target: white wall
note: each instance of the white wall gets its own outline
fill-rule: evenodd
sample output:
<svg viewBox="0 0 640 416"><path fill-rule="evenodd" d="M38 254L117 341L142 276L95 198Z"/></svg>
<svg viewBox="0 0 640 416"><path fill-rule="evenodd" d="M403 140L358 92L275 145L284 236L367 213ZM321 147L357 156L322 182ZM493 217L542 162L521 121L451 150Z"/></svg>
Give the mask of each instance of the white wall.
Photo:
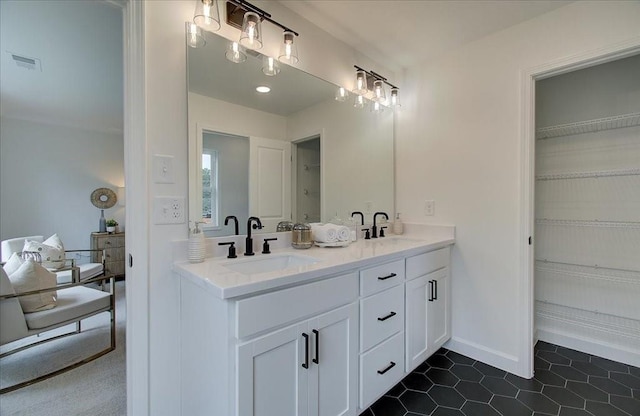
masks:
<svg viewBox="0 0 640 416"><path fill-rule="evenodd" d="M157 196L187 196L188 184L186 52L184 38L184 22L193 19L194 2L192 1L149 1L144 3L145 37L144 41L146 118L147 164L152 167L153 154L173 155L175 184L155 184L149 176L149 213L148 258L140 261L148 261L149 331L149 413L155 416L179 414L180 369L178 357L179 349L179 281L171 274L171 241L186 239L188 234L187 224L169 225L152 224L153 198ZM334 83L351 82L354 64L392 75L391 71L374 64L347 46L275 2L255 2L257 6L269 11L278 20L300 32L299 45L300 61L299 68ZM281 30L266 23L262 30L265 38L265 53L279 46ZM220 34L235 38L239 37L239 31L223 24Z"/></svg>
<svg viewBox="0 0 640 416"><path fill-rule="evenodd" d="M107 187L115 191L124 185L124 153L122 133L109 133L2 117L0 132L0 239L32 235L42 235L46 238L54 233L59 235L67 249L77 249L90 248L90 233L99 229L100 211L91 204L90 197L93 190L100 187ZM105 218L115 218L124 230L124 207L117 204L112 208L105 210Z"/></svg>
<svg viewBox="0 0 640 416"><path fill-rule="evenodd" d="M526 70L640 36L640 2L576 2L567 6L467 45L434 62L426 62L407 69L403 86L403 111L399 114L396 135L397 208L407 222L456 224L456 244L452 252L452 318L453 340L447 345L458 351L518 374L523 361L528 359L521 348L524 331L520 324L524 306L519 303L523 280L519 258L520 205L522 73ZM435 216L424 217L423 208L425 199L435 199Z"/></svg>

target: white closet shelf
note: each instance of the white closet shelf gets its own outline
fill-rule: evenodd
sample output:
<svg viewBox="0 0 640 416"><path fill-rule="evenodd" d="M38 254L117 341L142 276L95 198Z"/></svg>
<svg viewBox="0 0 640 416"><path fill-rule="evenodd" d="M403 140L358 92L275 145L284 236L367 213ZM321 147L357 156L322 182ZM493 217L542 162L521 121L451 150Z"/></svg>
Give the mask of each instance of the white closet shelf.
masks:
<svg viewBox="0 0 640 416"><path fill-rule="evenodd" d="M616 272L621 272L633 274L637 274L638 270L634 270L619 268L605 267L597 265L580 264L563 262L556 261L552 261L545 259L535 259L535 262L549 266L557 265L562 266L573 266L577 267L590 269L595 270L602 270ZM632 278L618 277L612 277L608 279L624 282L632 282L635 284L637 279ZM535 269L545 269L542 267L538 264L536 264Z"/></svg>
<svg viewBox="0 0 640 416"><path fill-rule="evenodd" d="M536 219L536 225L561 226L586 227L594 227L617 228L625 228L640 229L640 222L618 222L614 221L580 220L563 220L542 218L540 219Z"/></svg>
<svg viewBox="0 0 640 416"><path fill-rule="evenodd" d="M631 168L629 169L599 171L572 172L554 173L536 175L536 180L540 181L569 179L592 178L624 176L631 176L640 175L640 168Z"/></svg>
<svg viewBox="0 0 640 416"><path fill-rule="evenodd" d="M545 139L570 135L574 135L613 129L637 126L640 125L640 112L633 113L602 118L546 127L540 128L536 130L536 139Z"/></svg>
<svg viewBox="0 0 640 416"><path fill-rule="evenodd" d="M640 275L637 271L614 269L599 267L579 265L570 265L584 268L588 268L595 271L600 271L600 273L587 273L578 271L566 270L557 267L561 265L566 266L567 264L563 263L559 263L542 260L536 260L536 264L535 269L537 272L541 271L545 271L553 274L580 279L588 279L596 281L606 281L614 283L636 285L640 285ZM623 272L628 274L627 277L602 274L603 271Z"/></svg>

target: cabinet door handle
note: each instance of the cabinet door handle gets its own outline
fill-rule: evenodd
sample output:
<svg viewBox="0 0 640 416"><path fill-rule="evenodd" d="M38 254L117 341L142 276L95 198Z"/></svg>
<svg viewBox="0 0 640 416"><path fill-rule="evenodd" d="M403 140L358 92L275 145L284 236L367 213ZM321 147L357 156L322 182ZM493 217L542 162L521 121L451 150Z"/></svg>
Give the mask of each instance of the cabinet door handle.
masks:
<svg viewBox="0 0 640 416"><path fill-rule="evenodd" d="M315 358L312 359L312 362L316 364L319 364L319 331L315 329L311 331L315 334Z"/></svg>
<svg viewBox="0 0 640 416"><path fill-rule="evenodd" d="M437 281L437 280L432 281L434 282L434 291L435 293L434 300L437 300L438 298Z"/></svg>
<svg viewBox="0 0 640 416"><path fill-rule="evenodd" d="M389 365L385 368L382 370L378 370L377 373L381 375L385 374L387 372L393 368L396 364L395 362L391 361Z"/></svg>
<svg viewBox="0 0 640 416"><path fill-rule="evenodd" d="M431 302L433 301L433 280L430 280L428 281L429 285L429 296L428 301Z"/></svg>
<svg viewBox="0 0 640 416"><path fill-rule="evenodd" d="M384 321L396 315L396 313L392 311L387 315L383 317L377 317L378 321Z"/></svg>
<svg viewBox="0 0 640 416"><path fill-rule="evenodd" d="M303 364L302 362L302 367L306 369L310 368L309 367L309 362L308 364L309 358L309 335L305 333L302 333L302 335L305 340L305 360Z"/></svg>
<svg viewBox="0 0 640 416"><path fill-rule="evenodd" d="M378 280L386 280L390 278L392 278L398 275L394 274L396 273L392 273L386 276L378 277Z"/></svg>

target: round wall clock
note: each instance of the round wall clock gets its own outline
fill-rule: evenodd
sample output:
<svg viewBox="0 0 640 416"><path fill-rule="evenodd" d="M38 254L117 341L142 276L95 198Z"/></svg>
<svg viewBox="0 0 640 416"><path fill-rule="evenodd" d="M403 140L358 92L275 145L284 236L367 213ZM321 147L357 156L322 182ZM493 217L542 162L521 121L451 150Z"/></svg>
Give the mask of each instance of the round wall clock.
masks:
<svg viewBox="0 0 640 416"><path fill-rule="evenodd" d="M108 188L96 188L91 194L91 203L96 207L100 209L107 209L112 207L116 204L117 200L117 196L115 192Z"/></svg>

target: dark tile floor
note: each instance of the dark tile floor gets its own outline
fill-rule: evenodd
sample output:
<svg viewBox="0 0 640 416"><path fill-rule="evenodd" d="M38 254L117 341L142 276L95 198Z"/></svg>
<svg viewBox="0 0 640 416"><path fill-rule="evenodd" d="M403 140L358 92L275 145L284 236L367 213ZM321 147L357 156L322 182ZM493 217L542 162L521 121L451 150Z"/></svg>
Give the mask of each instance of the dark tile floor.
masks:
<svg viewBox="0 0 640 416"><path fill-rule="evenodd" d="M362 416L534 416L552 415L557 416L640 416L640 368L634 367L543 342L538 342L535 349L535 376L530 381L445 349L440 350L365 411Z"/></svg>

